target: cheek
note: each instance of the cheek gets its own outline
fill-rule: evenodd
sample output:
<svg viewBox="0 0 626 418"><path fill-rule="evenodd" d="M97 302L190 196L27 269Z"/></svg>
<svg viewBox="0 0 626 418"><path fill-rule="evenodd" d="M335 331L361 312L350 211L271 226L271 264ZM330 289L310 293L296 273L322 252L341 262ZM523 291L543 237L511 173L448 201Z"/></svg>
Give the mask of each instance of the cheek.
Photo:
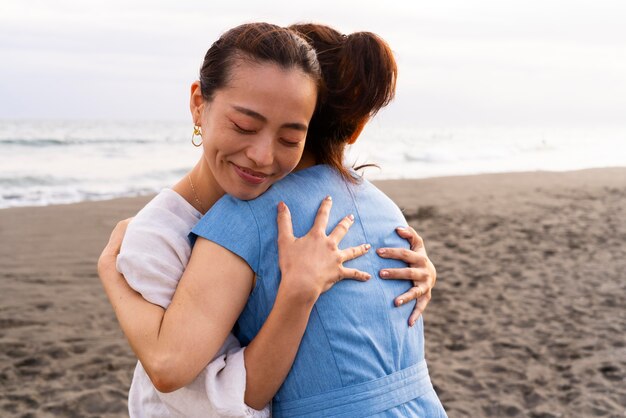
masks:
<svg viewBox="0 0 626 418"><path fill-rule="evenodd" d="M215 151L210 142L211 141L204 140L203 145L203 157L211 169L215 168L214 167L215 153Z"/></svg>
<svg viewBox="0 0 626 418"><path fill-rule="evenodd" d="M203 138L204 155L209 156L223 155L232 152L233 143L228 136L221 132L217 132L209 131Z"/></svg>
<svg viewBox="0 0 626 418"><path fill-rule="evenodd" d="M292 171L293 171L300 161L303 153L303 148L298 149L290 150L285 154L281 160L280 168L284 176Z"/></svg>

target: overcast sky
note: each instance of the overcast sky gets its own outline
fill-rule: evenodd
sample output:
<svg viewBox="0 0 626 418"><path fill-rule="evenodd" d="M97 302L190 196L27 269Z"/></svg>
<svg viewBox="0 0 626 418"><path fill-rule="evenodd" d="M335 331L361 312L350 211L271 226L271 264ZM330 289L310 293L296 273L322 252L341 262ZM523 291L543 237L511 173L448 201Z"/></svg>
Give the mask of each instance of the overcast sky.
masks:
<svg viewBox="0 0 626 418"><path fill-rule="evenodd" d="M0 0L0 119L20 118L188 120L188 91L209 45L225 30L242 22L263 20L283 25L301 21L316 21L329 24L346 33L362 29L376 32L389 42L396 54L400 67L397 100L382 117L405 126L527 125L589 126L626 125L626 0L452 0L383 2L343 0L305 2L272 0L267 1L63 0Z"/></svg>

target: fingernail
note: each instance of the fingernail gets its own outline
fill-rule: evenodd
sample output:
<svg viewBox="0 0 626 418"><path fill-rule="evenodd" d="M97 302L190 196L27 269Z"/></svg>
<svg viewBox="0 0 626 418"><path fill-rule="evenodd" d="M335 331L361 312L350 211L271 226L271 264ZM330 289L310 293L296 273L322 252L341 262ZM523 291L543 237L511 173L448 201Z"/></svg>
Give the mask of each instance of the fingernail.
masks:
<svg viewBox="0 0 626 418"><path fill-rule="evenodd" d="M407 229L404 227L398 227L395 229L403 231Z"/></svg>
<svg viewBox="0 0 626 418"><path fill-rule="evenodd" d="M381 248L377 250L377 253L381 255L384 255L386 251L385 249Z"/></svg>
<svg viewBox="0 0 626 418"><path fill-rule="evenodd" d="M382 270L380 273L381 277L387 277L389 276L389 272L385 270Z"/></svg>
<svg viewBox="0 0 626 418"><path fill-rule="evenodd" d="M398 306L399 306L403 305L404 301L403 299L399 299L397 305Z"/></svg>
<svg viewBox="0 0 626 418"><path fill-rule="evenodd" d="M325 200L330 201L332 201L332 197L329 195L327 196L326 196Z"/></svg>
<svg viewBox="0 0 626 418"><path fill-rule="evenodd" d="M349 217L348 218L352 221L354 221L354 216L355 215L351 214L347 216Z"/></svg>
<svg viewBox="0 0 626 418"><path fill-rule="evenodd" d="M409 322L409 327L413 327L415 323L415 321L411 321L413 322Z"/></svg>
<svg viewBox="0 0 626 418"><path fill-rule="evenodd" d="M365 244L364 247L366 251L369 251L371 249L371 245L369 244Z"/></svg>
<svg viewBox="0 0 626 418"><path fill-rule="evenodd" d="M366 274L366 279L368 279L368 281L371 277L371 275L370 274Z"/></svg>
<svg viewBox="0 0 626 418"><path fill-rule="evenodd" d="M284 211L286 206L284 202L283 203L282 201L278 203L278 208L277 208L279 212L283 212Z"/></svg>

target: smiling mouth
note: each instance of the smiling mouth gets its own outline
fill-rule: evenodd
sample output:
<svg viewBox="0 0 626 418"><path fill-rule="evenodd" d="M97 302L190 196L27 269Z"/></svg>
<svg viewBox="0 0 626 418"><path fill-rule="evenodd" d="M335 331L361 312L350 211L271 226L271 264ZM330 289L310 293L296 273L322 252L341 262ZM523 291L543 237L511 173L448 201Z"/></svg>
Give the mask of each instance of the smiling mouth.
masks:
<svg viewBox="0 0 626 418"><path fill-rule="evenodd" d="M238 164L230 163L234 166L235 171L239 176L241 178L245 181L249 183L255 184L260 184L264 182L270 175L263 173L259 172L243 167L236 165Z"/></svg>

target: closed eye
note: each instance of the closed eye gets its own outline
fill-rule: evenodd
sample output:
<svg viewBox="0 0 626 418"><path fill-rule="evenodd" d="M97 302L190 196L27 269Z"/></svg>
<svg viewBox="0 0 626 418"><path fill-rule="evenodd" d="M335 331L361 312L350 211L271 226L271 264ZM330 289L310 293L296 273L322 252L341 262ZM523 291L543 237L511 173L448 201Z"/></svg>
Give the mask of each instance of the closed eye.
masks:
<svg viewBox="0 0 626 418"><path fill-rule="evenodd" d="M292 141L284 139L281 139L282 144L289 147L297 147L299 146L301 141Z"/></svg>
<svg viewBox="0 0 626 418"><path fill-rule="evenodd" d="M232 122L234 127L237 132L244 134L252 134L256 133L256 130L248 130L243 128L236 123L234 122Z"/></svg>

